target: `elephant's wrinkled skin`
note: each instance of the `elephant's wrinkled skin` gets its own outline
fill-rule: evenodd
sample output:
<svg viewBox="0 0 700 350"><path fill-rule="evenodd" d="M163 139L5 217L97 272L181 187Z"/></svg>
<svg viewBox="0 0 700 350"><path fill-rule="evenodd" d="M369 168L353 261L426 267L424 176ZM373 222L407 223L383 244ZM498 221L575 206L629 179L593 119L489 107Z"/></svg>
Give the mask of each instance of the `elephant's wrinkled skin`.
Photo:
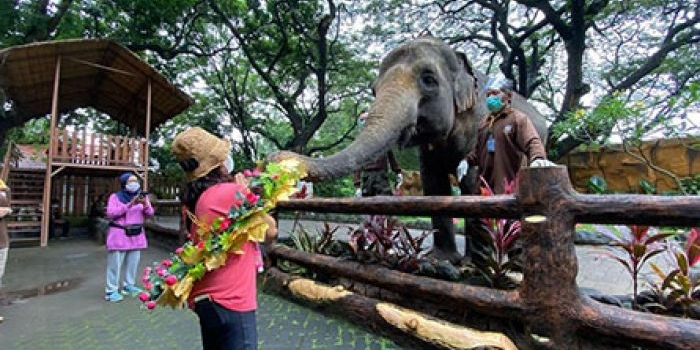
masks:
<svg viewBox="0 0 700 350"><path fill-rule="evenodd" d="M355 141L346 148L332 156L321 159L310 158L287 152L277 153L272 159L295 157L307 163L310 179L319 180L341 176L348 174L381 155L394 145L402 147L420 146L422 187L425 195L450 195L451 191L448 174L454 174L458 164L475 146L477 129L480 121L488 114L484 104L486 78L483 74L473 71L465 56L454 51L442 41L431 37L422 37L394 49L382 61L378 76L372 87L376 98L370 109L366 125ZM454 228L449 218L433 217L432 222L437 231L434 238L434 256L454 261L459 259L454 238ZM545 121L543 116L539 113L520 96L514 96L512 103L514 107L528 114L544 139Z"/></svg>

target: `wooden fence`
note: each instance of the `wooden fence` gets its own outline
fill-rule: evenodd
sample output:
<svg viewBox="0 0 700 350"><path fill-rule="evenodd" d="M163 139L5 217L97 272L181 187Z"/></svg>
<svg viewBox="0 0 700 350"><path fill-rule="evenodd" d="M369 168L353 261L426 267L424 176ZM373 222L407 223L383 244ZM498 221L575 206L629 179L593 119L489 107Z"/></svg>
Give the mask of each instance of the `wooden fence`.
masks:
<svg viewBox="0 0 700 350"><path fill-rule="evenodd" d="M109 166L134 166L141 167L146 166L146 155L145 150L147 142L145 138L135 138L124 136L95 133L89 133L84 130L80 131L69 131L65 129L54 129L55 136L52 144L55 164L75 164Z"/></svg>
<svg viewBox="0 0 700 350"><path fill-rule="evenodd" d="M116 176L112 177L93 177L81 175L59 175L53 179L52 192L51 197L52 201L57 202L63 215L70 216L89 216L91 205L98 201L106 202L110 194L118 190L120 185ZM169 200L174 199L178 196L180 187L180 182L167 177L157 176L149 176L149 193L155 194L155 198ZM172 215L180 215L169 209L162 214Z"/></svg>
<svg viewBox="0 0 700 350"><path fill-rule="evenodd" d="M362 213L400 215L444 215L450 217L497 217L521 219L524 254L523 281L517 290L506 291L443 281L403 273L376 266L344 261L327 256L302 252L278 244L268 251L272 258L290 261L315 271L361 283L369 284L418 302L428 301L447 309L459 318L468 315L473 318L474 312L498 319L507 324L519 323L520 338L514 339L520 349L598 349L603 344L617 344L606 349L628 349L633 345L658 349L697 349L700 342L700 321L639 312L596 302L581 292L575 282L578 269L574 243L575 225L579 222L589 223L694 226L700 222L700 196L669 197L645 195L582 195L573 191L566 168L558 167L521 169L519 189L515 196L397 197L292 200L278 203L278 210L292 210L343 213ZM379 320L381 316L371 314L366 319ZM282 273L278 269L272 268L272 275ZM339 299L333 305L344 304ZM414 337L418 331L413 327Z"/></svg>

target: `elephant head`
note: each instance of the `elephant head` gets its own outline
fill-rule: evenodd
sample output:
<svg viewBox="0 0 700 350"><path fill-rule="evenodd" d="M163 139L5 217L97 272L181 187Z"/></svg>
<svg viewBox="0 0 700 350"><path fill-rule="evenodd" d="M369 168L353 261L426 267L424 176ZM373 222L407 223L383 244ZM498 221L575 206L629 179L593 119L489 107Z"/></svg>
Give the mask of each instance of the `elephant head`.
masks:
<svg viewBox="0 0 700 350"><path fill-rule="evenodd" d="M477 78L465 56L458 54L441 40L431 37L422 37L392 50L382 61L377 78L372 85L375 100L369 110L365 126L354 142L343 150L329 157L322 159L309 158L288 152L281 152L271 157L273 160L294 157L306 163L310 179L315 180L338 177L347 174L376 159L394 145L405 147L446 140L459 128L461 134L465 134L466 139L474 139L479 118L468 112L477 104Z"/></svg>

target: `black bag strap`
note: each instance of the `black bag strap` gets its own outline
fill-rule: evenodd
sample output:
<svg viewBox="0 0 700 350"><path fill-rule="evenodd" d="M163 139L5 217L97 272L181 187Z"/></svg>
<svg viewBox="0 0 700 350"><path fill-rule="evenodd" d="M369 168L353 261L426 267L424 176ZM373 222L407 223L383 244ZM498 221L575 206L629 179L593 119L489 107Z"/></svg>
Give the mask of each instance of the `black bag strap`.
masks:
<svg viewBox="0 0 700 350"><path fill-rule="evenodd" d="M125 229L125 227L114 222L115 221L110 221L109 224L109 226L118 228Z"/></svg>

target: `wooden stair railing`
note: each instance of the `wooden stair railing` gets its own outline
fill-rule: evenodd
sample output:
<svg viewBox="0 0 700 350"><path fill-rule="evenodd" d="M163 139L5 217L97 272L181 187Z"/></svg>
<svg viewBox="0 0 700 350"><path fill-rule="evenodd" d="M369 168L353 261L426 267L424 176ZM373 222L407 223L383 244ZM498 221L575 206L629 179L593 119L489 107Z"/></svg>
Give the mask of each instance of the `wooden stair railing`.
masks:
<svg viewBox="0 0 700 350"><path fill-rule="evenodd" d="M7 225L11 245L24 244L38 244L40 241L41 220L44 213L41 209L43 196L44 173L30 170L13 169L8 175L8 185L12 191L11 205L13 212L8 218Z"/></svg>

